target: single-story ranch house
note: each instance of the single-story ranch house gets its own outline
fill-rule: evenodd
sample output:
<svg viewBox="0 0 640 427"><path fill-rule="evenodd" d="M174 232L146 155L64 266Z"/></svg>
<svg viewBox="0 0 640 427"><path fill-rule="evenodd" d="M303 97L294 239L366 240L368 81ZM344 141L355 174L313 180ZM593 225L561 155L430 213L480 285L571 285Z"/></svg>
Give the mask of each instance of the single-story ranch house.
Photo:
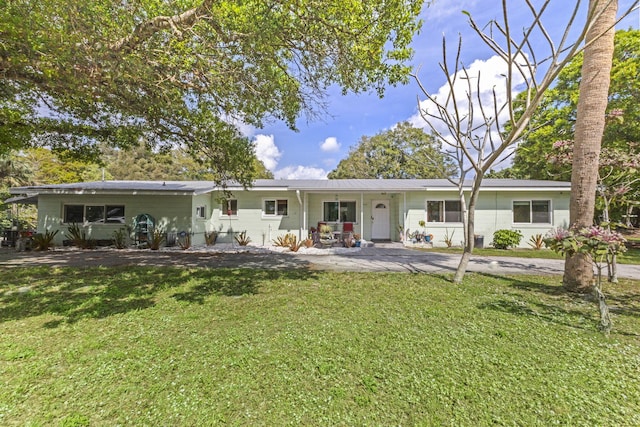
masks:
<svg viewBox="0 0 640 427"><path fill-rule="evenodd" d="M193 245L204 244L205 232L218 231L218 241L232 242L237 233L245 231L254 244L268 245L277 237L291 232L303 239L320 223L326 223L339 232L346 225L366 240L401 240L401 229L411 232L422 230L433 236L433 244L442 246L446 235L453 235L454 245L460 245L463 237L462 213L456 187L446 179L398 180L347 179L343 180L258 180L248 189L230 183L227 195L214 183L202 181L108 181L18 187L10 189L12 194L26 196L38 205L38 231L59 230L55 243L61 244L69 226L74 223L82 225L89 236L95 239L111 239L115 231L127 226L135 227L140 218L150 218L169 233L190 233ZM476 234L485 236L485 245L490 243L494 231L501 229L520 230L524 236L520 245L526 247L530 236L545 233L555 227L566 227L569 222L570 184L566 182L496 179L484 179L476 210Z"/></svg>

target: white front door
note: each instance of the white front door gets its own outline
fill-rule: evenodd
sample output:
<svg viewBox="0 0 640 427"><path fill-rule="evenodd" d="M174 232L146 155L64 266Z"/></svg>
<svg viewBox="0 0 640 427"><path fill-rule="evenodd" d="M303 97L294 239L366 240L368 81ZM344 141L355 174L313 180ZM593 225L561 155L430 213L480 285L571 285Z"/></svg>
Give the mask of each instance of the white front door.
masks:
<svg viewBox="0 0 640 427"><path fill-rule="evenodd" d="M372 232L371 239L390 239L390 223L389 200L372 200Z"/></svg>

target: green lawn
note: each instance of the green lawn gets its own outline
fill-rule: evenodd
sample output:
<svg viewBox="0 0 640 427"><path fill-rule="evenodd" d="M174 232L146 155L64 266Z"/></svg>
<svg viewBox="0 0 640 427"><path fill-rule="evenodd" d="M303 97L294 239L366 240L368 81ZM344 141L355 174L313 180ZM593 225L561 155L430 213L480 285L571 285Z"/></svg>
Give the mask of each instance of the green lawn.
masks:
<svg viewBox="0 0 640 427"><path fill-rule="evenodd" d="M333 273L299 271L222 270L127 267L123 268L53 269L0 269L0 425L376 425L640 425L640 281L605 286L613 309L614 332L607 338L597 331L598 316L595 304L561 293L558 277L496 277L470 274L462 286L453 285L447 277L421 274Z"/></svg>

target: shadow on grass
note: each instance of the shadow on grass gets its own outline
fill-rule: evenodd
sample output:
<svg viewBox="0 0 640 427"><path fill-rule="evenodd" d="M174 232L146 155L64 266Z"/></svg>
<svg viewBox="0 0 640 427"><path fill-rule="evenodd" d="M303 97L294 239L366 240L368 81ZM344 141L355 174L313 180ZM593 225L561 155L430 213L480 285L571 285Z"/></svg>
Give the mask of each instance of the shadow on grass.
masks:
<svg viewBox="0 0 640 427"><path fill-rule="evenodd" d="M207 295L235 296L258 293L264 283L279 279L296 280L312 278L315 274L307 270L292 270L278 271L254 269L190 269L166 267L126 267L74 269L70 268L52 269L42 267L33 269L11 270L14 275L9 281L12 286L11 290L0 288L0 322L22 319L49 314L60 318L45 323L46 327L54 328L64 323L74 323L82 319L98 319L155 306L159 293L175 288L174 299L193 303L203 303Z"/></svg>
<svg viewBox="0 0 640 427"><path fill-rule="evenodd" d="M551 323L581 329L586 329L578 319L583 319L589 322L598 322L593 313L578 309L567 308L573 297L567 294L559 284L551 284L537 281L525 280L515 277L481 274L488 277L505 282L509 287L518 290L508 294L513 298L504 298L481 304L477 308L494 310L519 316L533 317ZM536 293L543 294L545 297L533 299L527 296ZM525 290L526 294L516 292Z"/></svg>
<svg viewBox="0 0 640 427"><path fill-rule="evenodd" d="M560 284L551 284L528 280L524 280L513 277L507 277L491 276L507 282L508 286L514 289L513 293L506 293L513 298L503 298L477 305L481 309L488 309L525 317L533 317L553 324L567 326L573 328L588 330L593 330L597 328L600 321L598 307L596 301L590 299L590 295L571 294L564 290ZM640 317L640 292L629 282L629 292L617 292L607 295L607 300L611 310L617 315L636 317ZM639 336L636 332L631 332L622 327L614 327L613 333L622 335ZM537 293L542 294L540 298L533 299L528 295ZM576 306L578 302L587 303L581 306ZM519 293L523 290L527 293Z"/></svg>
<svg viewBox="0 0 640 427"><path fill-rule="evenodd" d="M307 280L314 277L316 274L308 270L285 270L281 271L269 270L239 269L228 269L224 275L217 271L210 272L213 277L208 277L208 280L203 280L191 287L187 290L176 292L173 296L176 300L202 304L208 296L213 295L238 296L258 293L260 283L267 281L275 281L283 279L295 281L302 280Z"/></svg>

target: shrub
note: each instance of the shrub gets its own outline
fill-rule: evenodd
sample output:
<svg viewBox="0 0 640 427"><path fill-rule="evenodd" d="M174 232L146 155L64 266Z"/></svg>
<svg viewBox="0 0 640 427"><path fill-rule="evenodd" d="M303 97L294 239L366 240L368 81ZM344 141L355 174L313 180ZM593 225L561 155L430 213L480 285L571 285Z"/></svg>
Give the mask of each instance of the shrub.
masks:
<svg viewBox="0 0 640 427"><path fill-rule="evenodd" d="M39 251L45 251L50 249L53 245L53 240L56 235L59 231L52 232L48 230L44 234L38 233L33 236L33 240L34 250Z"/></svg>
<svg viewBox="0 0 640 427"><path fill-rule="evenodd" d="M160 247L162 243L165 238L165 234L164 230L160 227L155 227L152 232L151 234L151 238L149 242L149 248L152 250L159 250Z"/></svg>
<svg viewBox="0 0 640 427"><path fill-rule="evenodd" d="M313 240L309 239L298 241L297 237L293 233L289 233L283 236L278 236L273 242L274 246L281 247L288 247L292 252L297 252L303 244L307 247L311 247L313 244Z"/></svg>
<svg viewBox="0 0 640 427"><path fill-rule="evenodd" d="M446 229L444 239L443 239L447 247L449 247L449 248L453 246L453 235L454 237L455 230L452 231L450 235L448 229Z"/></svg>
<svg viewBox="0 0 640 427"><path fill-rule="evenodd" d="M73 223L68 226L68 232L66 235L67 239L69 239L73 245L79 247L83 249L91 249L96 247L97 243L94 239L88 238L85 230L80 228L80 227L77 223Z"/></svg>
<svg viewBox="0 0 640 427"><path fill-rule="evenodd" d="M177 240L179 245L182 250L186 250L190 248L191 246L191 234L188 232L184 232L184 231L179 233L178 238Z"/></svg>
<svg viewBox="0 0 640 427"><path fill-rule="evenodd" d="M241 246L247 246L251 241L250 237L247 236L247 234L246 230L234 237L237 243Z"/></svg>
<svg viewBox="0 0 640 427"><path fill-rule="evenodd" d="M113 242L114 246L118 249L123 249L127 247L127 230L124 228L120 228L119 230L115 230L113 234Z"/></svg>
<svg viewBox="0 0 640 427"><path fill-rule="evenodd" d="M497 249L507 249L511 247L515 247L519 245L521 240L523 236L519 230L513 230L501 229L494 232L492 245Z"/></svg>
<svg viewBox="0 0 640 427"><path fill-rule="evenodd" d="M540 250L543 247L544 243L544 237L540 234L535 234L537 235L532 235L529 240L529 244L532 248L536 250Z"/></svg>
<svg viewBox="0 0 640 427"><path fill-rule="evenodd" d="M204 233L205 241L206 245L209 246L215 245L218 236L218 232L216 230L212 230L212 231Z"/></svg>
<svg viewBox="0 0 640 427"><path fill-rule="evenodd" d="M273 241L274 246L279 247L290 247L292 239L296 239L294 235L290 233L287 234L283 236L279 236L274 240Z"/></svg>

